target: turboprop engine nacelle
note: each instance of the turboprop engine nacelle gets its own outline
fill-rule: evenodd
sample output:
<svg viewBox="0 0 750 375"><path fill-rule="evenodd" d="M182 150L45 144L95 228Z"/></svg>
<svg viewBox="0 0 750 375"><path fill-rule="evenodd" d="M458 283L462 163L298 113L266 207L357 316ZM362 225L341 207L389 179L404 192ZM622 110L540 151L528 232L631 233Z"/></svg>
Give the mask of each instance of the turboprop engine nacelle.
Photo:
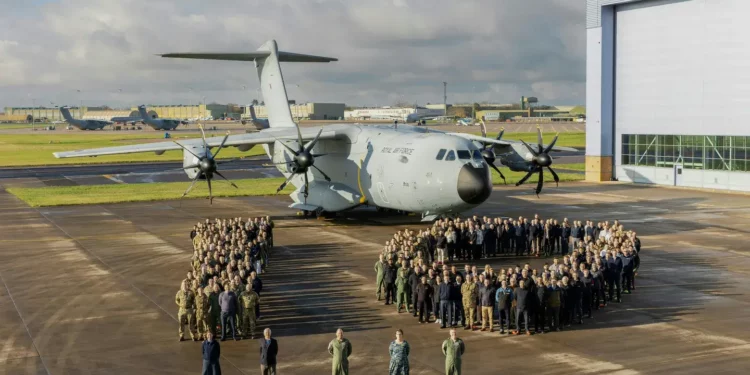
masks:
<svg viewBox="0 0 750 375"><path fill-rule="evenodd" d="M201 160L194 155L202 156L201 157L207 154L211 156L210 150L206 150L205 146L199 145L201 146L186 146L189 150L183 150L183 168L190 166L198 165ZM199 168L195 167L193 168L189 168L184 170L187 175L190 179L194 179L199 172ZM193 154L189 153L190 150ZM200 178L204 179L205 177Z"/></svg>

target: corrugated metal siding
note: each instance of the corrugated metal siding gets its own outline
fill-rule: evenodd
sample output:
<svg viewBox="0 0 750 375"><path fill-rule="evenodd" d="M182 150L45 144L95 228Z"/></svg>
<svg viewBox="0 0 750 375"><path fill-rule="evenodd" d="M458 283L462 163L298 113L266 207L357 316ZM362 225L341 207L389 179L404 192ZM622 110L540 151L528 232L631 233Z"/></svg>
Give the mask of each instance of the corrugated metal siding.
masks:
<svg viewBox="0 0 750 375"><path fill-rule="evenodd" d="M601 26L601 7L606 6L627 3L642 1L649 1L647 0L587 0L586 17L587 28L596 28Z"/></svg>

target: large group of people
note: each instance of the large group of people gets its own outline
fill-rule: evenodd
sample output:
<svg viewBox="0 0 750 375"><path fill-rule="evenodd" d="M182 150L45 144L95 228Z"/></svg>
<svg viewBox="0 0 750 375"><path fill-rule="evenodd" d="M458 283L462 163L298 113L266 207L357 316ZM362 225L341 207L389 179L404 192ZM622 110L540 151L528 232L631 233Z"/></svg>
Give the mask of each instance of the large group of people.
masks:
<svg viewBox="0 0 750 375"><path fill-rule="evenodd" d="M418 318L419 323L435 322L443 328L461 326L468 330L494 331L496 321L500 327L500 333L527 334L559 331L574 324L583 324L583 317L591 318L594 311L612 302L621 302L622 294L630 294L635 288L635 275L639 265L640 240L635 232L626 230L620 222L602 222L543 219L534 214L534 218L505 219L473 216L465 219L439 219L429 228L415 232L407 229L397 232L385 245L374 268L376 274L377 300L384 298L386 305L395 304L399 314L403 310ZM460 260L470 262L504 255L542 257L549 260L542 267L532 268L529 263L496 270L488 264L481 268L466 262L461 271L456 263Z"/></svg>
<svg viewBox="0 0 750 375"><path fill-rule="evenodd" d="M235 340L240 340L242 336L254 339L256 322L260 317L260 296L263 286L260 276L268 269L269 255L273 248L273 221L268 216L245 219L241 218L206 220L195 225L190 233L194 251L190 268L175 297L175 301L178 306L179 340L184 341L184 330L187 325L191 338L195 341L206 339L209 333L216 337L218 332L222 342L229 334Z"/></svg>

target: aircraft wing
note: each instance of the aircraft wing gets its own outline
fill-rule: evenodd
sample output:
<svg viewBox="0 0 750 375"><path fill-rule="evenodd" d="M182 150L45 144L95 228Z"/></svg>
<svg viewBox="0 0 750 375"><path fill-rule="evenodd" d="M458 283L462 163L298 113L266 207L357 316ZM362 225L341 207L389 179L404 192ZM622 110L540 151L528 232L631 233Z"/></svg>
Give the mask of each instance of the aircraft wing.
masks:
<svg viewBox="0 0 750 375"><path fill-rule="evenodd" d="M467 133L457 133L446 133L452 135L459 136L475 141L481 142L487 144L494 144L500 146L508 146L514 144L521 144L521 141L503 140L497 140L493 138L489 138ZM574 148L559 146L554 146L550 151L561 151L576 152L580 150ZM547 147L544 144L543 147Z"/></svg>
<svg viewBox="0 0 750 375"><path fill-rule="evenodd" d="M148 152L159 152L183 149L176 142L186 146L193 145L202 145L202 138L191 138L191 139L139 144L132 145L59 152L52 153L56 158L91 157L102 155L109 155ZM234 135L230 135L224 147L233 146L264 144L274 143L277 140L297 140L296 128L280 128L278 129L271 129L255 133L246 133ZM303 128L301 131L303 141L310 141L318 134L319 128ZM224 137L222 136L205 138L209 147L219 147ZM335 131L329 130L330 131L323 130L319 139L334 139L338 137Z"/></svg>

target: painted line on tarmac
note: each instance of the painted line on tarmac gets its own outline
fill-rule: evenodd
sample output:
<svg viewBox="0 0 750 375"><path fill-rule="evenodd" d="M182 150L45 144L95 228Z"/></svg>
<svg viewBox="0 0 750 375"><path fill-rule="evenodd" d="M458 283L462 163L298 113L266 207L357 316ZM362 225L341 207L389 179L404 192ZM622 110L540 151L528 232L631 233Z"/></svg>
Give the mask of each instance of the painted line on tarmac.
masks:
<svg viewBox="0 0 750 375"><path fill-rule="evenodd" d="M122 180L120 180L120 179L108 174L105 174L101 176L104 177L119 184L124 184L126 183Z"/></svg>

